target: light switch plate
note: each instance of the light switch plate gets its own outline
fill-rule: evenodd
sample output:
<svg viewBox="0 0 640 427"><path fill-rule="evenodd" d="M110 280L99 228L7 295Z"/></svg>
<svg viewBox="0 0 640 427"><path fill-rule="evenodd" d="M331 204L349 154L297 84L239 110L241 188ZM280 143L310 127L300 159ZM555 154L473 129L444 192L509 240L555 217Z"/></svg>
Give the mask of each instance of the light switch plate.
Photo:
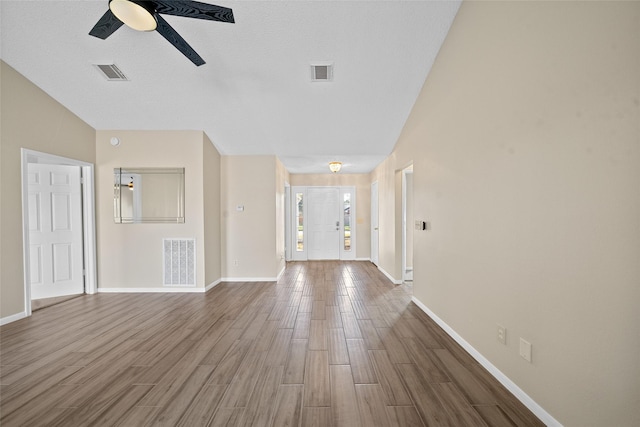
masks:
<svg viewBox="0 0 640 427"><path fill-rule="evenodd" d="M520 343L519 350L520 356L530 363L532 362L532 344L522 338L520 338Z"/></svg>
<svg viewBox="0 0 640 427"><path fill-rule="evenodd" d="M497 339L501 344L506 345L506 334L507 332L505 327L499 324L497 324Z"/></svg>

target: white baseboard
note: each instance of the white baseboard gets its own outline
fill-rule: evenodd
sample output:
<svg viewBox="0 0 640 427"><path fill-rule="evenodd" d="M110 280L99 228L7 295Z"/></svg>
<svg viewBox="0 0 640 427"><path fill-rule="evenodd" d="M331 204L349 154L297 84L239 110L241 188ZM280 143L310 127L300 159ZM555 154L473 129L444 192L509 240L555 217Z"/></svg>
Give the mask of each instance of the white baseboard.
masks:
<svg viewBox="0 0 640 427"><path fill-rule="evenodd" d="M397 280L382 268L379 266L377 266L378 270L382 272L393 284L398 285L403 283L402 280Z"/></svg>
<svg viewBox="0 0 640 427"><path fill-rule="evenodd" d="M205 291L203 292L207 292L222 282L222 279L219 279L211 283L205 287Z"/></svg>
<svg viewBox="0 0 640 427"><path fill-rule="evenodd" d="M277 278L275 277L228 277L226 278L222 278L221 280L225 282L277 282Z"/></svg>
<svg viewBox="0 0 640 427"><path fill-rule="evenodd" d="M286 263L278 274L277 273L276 281L278 281L284 273L286 269Z"/></svg>
<svg viewBox="0 0 640 427"><path fill-rule="evenodd" d="M98 293L202 293L206 292L205 288L197 287L155 287L133 288L108 288L98 287Z"/></svg>
<svg viewBox="0 0 640 427"><path fill-rule="evenodd" d="M459 344L478 362L522 403L530 410L544 423L550 427L562 427L562 424L555 419L510 379L497 368L478 351L465 340L448 325L420 301L416 297L412 297L412 301L433 320L452 338Z"/></svg>
<svg viewBox="0 0 640 427"><path fill-rule="evenodd" d="M370 258L356 258L355 261L366 261L371 262Z"/></svg>
<svg viewBox="0 0 640 427"><path fill-rule="evenodd" d="M27 312L22 312L2 318L0 318L0 325L5 325L24 318L28 317L26 313Z"/></svg>

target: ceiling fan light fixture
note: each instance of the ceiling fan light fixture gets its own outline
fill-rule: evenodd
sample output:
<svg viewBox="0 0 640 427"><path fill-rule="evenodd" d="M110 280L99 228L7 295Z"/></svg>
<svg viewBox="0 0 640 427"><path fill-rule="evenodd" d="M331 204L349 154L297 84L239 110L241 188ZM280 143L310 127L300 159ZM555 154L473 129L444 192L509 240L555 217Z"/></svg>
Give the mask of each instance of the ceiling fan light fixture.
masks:
<svg viewBox="0 0 640 427"><path fill-rule="evenodd" d="M157 25L157 21L154 15L154 7L150 2L144 1L120 0L110 0L109 4L109 8L116 17L126 25L135 30L140 31L152 31L156 29Z"/></svg>
<svg viewBox="0 0 640 427"><path fill-rule="evenodd" d="M340 171L342 166L342 163L337 161L331 161L333 162L329 162L329 168L332 173L336 173Z"/></svg>

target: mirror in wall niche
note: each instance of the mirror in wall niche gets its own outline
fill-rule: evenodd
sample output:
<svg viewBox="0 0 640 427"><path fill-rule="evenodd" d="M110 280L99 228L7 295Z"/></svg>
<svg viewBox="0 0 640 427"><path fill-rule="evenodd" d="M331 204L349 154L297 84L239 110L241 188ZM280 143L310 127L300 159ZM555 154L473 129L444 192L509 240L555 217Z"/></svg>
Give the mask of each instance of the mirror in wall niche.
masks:
<svg viewBox="0 0 640 427"><path fill-rule="evenodd" d="M184 223L184 168L114 168L114 223Z"/></svg>

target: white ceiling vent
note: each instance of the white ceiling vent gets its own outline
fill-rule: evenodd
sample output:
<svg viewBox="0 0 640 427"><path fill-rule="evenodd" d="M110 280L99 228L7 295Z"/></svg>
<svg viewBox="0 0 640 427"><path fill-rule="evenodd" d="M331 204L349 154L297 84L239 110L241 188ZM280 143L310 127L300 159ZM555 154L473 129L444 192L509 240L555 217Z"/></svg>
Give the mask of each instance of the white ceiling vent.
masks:
<svg viewBox="0 0 640 427"><path fill-rule="evenodd" d="M333 64L329 63L320 63L316 64L311 64L311 80L315 82L327 82L333 80Z"/></svg>
<svg viewBox="0 0 640 427"><path fill-rule="evenodd" d="M100 70L103 75L107 80L112 81L128 81L128 79L120 69L114 64L92 64L99 70Z"/></svg>

